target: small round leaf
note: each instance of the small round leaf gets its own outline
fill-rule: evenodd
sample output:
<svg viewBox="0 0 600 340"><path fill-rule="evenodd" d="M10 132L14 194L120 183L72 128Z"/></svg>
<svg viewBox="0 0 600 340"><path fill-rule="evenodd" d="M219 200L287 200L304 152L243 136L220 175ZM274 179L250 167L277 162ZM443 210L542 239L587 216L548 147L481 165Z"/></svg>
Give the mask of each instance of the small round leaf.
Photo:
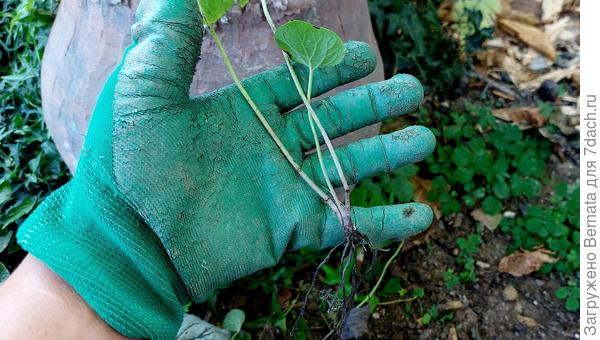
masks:
<svg viewBox="0 0 600 340"><path fill-rule="evenodd" d="M223 323L223 328L224 328L235 334L239 333L243 324L245 320L245 314L242 310L238 309L231 309L225 317Z"/></svg>
<svg viewBox="0 0 600 340"><path fill-rule="evenodd" d="M293 60L306 66L310 69L314 70L320 67L331 66L337 65L342 61L346 51L343 43L340 37L335 32L325 28L316 27L306 22L297 20L292 20L279 27L275 33L275 39L279 47L286 52L291 55Z"/></svg>

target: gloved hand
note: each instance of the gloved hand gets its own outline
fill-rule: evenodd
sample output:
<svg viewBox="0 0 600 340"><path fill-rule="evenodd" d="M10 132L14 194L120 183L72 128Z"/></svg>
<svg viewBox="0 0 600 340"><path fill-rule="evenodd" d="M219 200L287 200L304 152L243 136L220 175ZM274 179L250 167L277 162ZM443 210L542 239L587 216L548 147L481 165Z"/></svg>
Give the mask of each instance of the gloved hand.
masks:
<svg viewBox="0 0 600 340"><path fill-rule="evenodd" d="M212 290L243 276L277 263L284 251L305 246L319 248L334 246L343 240L343 231L335 216L298 176L265 131L235 86L229 86L191 100L188 94L199 55L202 38L202 25L195 0L145 0L139 5L137 22L133 28L133 43L99 95L74 179L44 201L21 227L18 234L19 243L67 281L100 316L119 332L130 337L173 338L183 318L183 305L191 299L198 302ZM416 109L424 94L419 82L411 76L400 75L384 82L362 86L328 98L314 106L331 138ZM308 174L323 186L315 155L303 155L314 147L305 110L292 110L301 103L285 65L245 80L244 84L286 146ZM435 143L432 133L424 127L410 127L401 131L360 141L339 148L338 154L351 183L424 159L431 152ZM427 227L433 218L430 209L421 203L352 210L356 226L377 244L390 239L402 239ZM375 67L375 56L365 43L346 43L347 55L339 66L316 72L314 85L315 96L369 74ZM330 177L340 184L331 166ZM298 65L298 72L305 75L305 70Z"/></svg>

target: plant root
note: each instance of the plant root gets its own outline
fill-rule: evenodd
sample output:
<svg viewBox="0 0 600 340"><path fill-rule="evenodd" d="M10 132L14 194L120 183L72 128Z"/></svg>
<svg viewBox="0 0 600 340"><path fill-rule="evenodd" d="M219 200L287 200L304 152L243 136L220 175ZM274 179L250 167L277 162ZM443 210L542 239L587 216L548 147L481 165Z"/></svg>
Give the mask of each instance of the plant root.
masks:
<svg viewBox="0 0 600 340"><path fill-rule="evenodd" d="M315 286L320 271L323 265L329 262L336 251L343 246L342 253L339 261L340 265L341 277L340 283L336 292L329 289L319 291L320 299L324 301L328 306L328 313L335 313L335 320L331 323L332 332L337 333L340 337L342 328L355 305L356 298L364 285L370 277L377 262L377 249L373 246L371 241L367 236L356 229L352 223L351 219L347 219L344 224L345 241L332 248L315 270L313 274L311 284L305 296L299 313L289 335L294 336L296 328L300 319L304 316L307 306L309 297ZM364 261L359 261L357 257L360 253L369 258L369 264Z"/></svg>

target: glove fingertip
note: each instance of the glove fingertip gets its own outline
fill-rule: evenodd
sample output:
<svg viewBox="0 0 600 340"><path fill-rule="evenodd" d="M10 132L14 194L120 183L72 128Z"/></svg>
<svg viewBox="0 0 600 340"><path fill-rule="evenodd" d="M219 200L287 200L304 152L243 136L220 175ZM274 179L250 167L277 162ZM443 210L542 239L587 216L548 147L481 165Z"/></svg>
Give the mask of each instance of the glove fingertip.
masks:
<svg viewBox="0 0 600 340"><path fill-rule="evenodd" d="M346 50L347 52L340 67L347 70L347 78L346 82L362 78L368 75L374 71L377 65L377 59L373 50L370 45L364 42L351 40L345 43Z"/></svg>

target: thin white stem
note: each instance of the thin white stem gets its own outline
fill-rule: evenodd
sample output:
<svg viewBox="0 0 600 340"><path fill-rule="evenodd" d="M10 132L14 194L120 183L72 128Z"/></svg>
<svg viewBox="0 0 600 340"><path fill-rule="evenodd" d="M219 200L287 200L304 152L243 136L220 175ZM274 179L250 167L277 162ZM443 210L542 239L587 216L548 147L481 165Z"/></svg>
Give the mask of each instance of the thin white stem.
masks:
<svg viewBox="0 0 600 340"><path fill-rule="evenodd" d="M306 174L295 161L289 152L285 147L261 112L248 93L239 79L217 33L211 25L207 25L207 29L213 38L217 46L229 72L235 84L265 129L281 151L289 163L304 181L335 211L337 212L337 207L335 203L331 201L331 198L316 185Z"/></svg>
<svg viewBox="0 0 600 340"><path fill-rule="evenodd" d="M344 209L337 196L326 169L321 149L319 146L320 145L317 132L316 131L314 121L310 115L308 115L308 119L314 139L315 145L317 145L316 150L317 156L324 179L325 182L333 199L340 210ZM311 69L309 72L308 88L307 91L307 95L310 99L310 96L312 85L313 72Z"/></svg>
<svg viewBox="0 0 600 340"><path fill-rule="evenodd" d="M338 158L334 148L328 135L326 131L322 125L311 104L307 97L305 95L302 89L301 84L292 66L288 56L284 52L284 58L286 59L286 63L291 74L293 80L298 90L300 96L303 102L306 107L309 114L314 121L320 133L323 138L328 150L331 154L337 172L345 192L349 192L349 187ZM318 143L316 146L318 149L320 146ZM349 201L344 203L349 204Z"/></svg>

